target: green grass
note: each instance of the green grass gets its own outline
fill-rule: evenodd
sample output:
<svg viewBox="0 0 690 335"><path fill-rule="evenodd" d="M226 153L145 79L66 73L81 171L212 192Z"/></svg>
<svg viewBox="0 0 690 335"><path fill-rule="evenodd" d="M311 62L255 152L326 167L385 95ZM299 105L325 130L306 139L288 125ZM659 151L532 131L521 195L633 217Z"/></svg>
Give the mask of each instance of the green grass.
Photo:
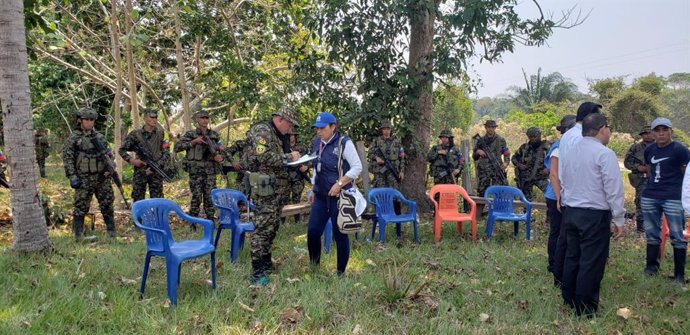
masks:
<svg viewBox="0 0 690 335"><path fill-rule="evenodd" d="M248 247L241 252L237 265L229 263L228 234L222 238L218 253L218 287L214 292L207 282L210 278L208 257L183 264L177 307L168 305L165 283L165 263L159 258L153 259L144 299L140 301L138 293L145 249L143 235L124 219L118 220L119 237L115 242L106 239L100 215L97 216L96 243L74 244L68 225L51 228L50 233L55 249L48 255L17 254L10 251L11 231L8 226L0 227L0 334L86 333L191 334L297 333L366 334L689 334L688 309L690 293L672 284L665 276L671 271L669 251L662 263L662 276L646 279L641 272L644 262L644 241L631 233L622 240L612 242L610 256L601 292L602 307L599 316L592 320L575 317L561 303L560 295L546 269L546 229L543 213L536 213L532 241L524 241L524 227L518 240L512 238L512 224L498 224L493 241L483 239L484 220L479 223L480 241L471 242L467 226L462 236L457 236L453 224L445 224L440 245L434 245L429 218L424 218L420 228L421 244L411 243L411 226L404 226L402 241L398 241L390 228L386 245L370 243L362 236L354 243L347 275L341 279L335 276L335 250L322 257L321 267L314 270L308 264L305 225L291 223L280 228L272 256L280 264L267 287L251 288L248 283L250 260ZM69 192L58 171L40 186L47 192ZM180 222L173 226L177 238L200 236ZM620 307L628 307L633 315L626 320L615 314ZM69 195L53 201L66 206L71 200ZM485 322L480 319L482 312L490 317ZM179 180L170 190L181 188ZM410 294L418 290L420 294L410 299Z"/></svg>

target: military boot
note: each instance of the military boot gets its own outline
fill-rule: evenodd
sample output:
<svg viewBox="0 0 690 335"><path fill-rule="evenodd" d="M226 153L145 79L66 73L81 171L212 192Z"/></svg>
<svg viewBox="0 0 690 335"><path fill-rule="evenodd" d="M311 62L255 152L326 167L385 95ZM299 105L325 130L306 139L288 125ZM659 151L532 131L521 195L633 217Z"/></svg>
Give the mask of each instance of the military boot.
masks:
<svg viewBox="0 0 690 335"><path fill-rule="evenodd" d="M115 238L116 236L115 224L114 217L108 216L103 218L106 226L108 236L112 238Z"/></svg>
<svg viewBox="0 0 690 335"><path fill-rule="evenodd" d="M653 276L657 274L659 269L659 265L660 245L655 245L647 244L646 251L646 266L644 270L645 275L649 276Z"/></svg>
<svg viewBox="0 0 690 335"><path fill-rule="evenodd" d="M73 227L74 237L76 242L80 242L84 240L83 230L84 220L84 216L77 216L73 217Z"/></svg>
<svg viewBox="0 0 690 335"><path fill-rule="evenodd" d="M674 283L681 285L685 285L685 279L684 274L687 255L687 250L685 249L674 248Z"/></svg>

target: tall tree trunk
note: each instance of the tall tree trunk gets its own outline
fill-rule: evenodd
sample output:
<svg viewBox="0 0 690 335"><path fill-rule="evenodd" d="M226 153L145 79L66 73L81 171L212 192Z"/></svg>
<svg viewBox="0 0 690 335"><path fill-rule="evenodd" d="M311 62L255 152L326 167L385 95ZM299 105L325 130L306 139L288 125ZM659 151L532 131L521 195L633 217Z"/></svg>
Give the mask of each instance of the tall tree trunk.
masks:
<svg viewBox="0 0 690 335"><path fill-rule="evenodd" d="M430 145L433 102L432 98L433 88L433 71L431 55L433 51L434 25L436 17L434 8L438 5L437 0L417 0L417 6L412 7L418 9L410 12L410 41L408 71L412 83L410 92L408 96L410 108L414 110L419 117L416 121L416 132L403 139L407 149L414 145L414 150L410 150L406 179L402 188L406 196L417 202L419 212L430 212L431 206L426 195L426 152Z"/></svg>
<svg viewBox="0 0 690 335"><path fill-rule="evenodd" d="M114 66L116 86L112 107L113 108L114 128L114 147L116 151L122 145L122 140L121 99L123 82L122 77L122 69L121 52L119 43L120 33L118 23L118 6L116 0L111 0L110 22L111 48L111 54L114 60ZM119 155L115 155L116 159L116 168L119 175L123 176L123 160ZM119 192L115 192L115 202L119 207L122 202L122 197Z"/></svg>
<svg viewBox="0 0 690 335"><path fill-rule="evenodd" d="M178 77L182 99L183 117L184 130L187 131L192 129L189 101L189 97L185 72L184 59L182 54L181 35L181 22L178 14L179 10L177 0L171 0L172 5L176 36L175 39L176 59L178 72Z"/></svg>
<svg viewBox="0 0 690 335"><path fill-rule="evenodd" d="M12 247L13 251L42 251L52 249L43 211L35 209L41 208L37 185L37 177L34 172L36 163L28 72L26 38L22 0L2 0L0 4L0 27L3 27L0 36L0 100L2 105L6 151L9 161L11 185L10 202L13 218L13 228L14 238Z"/></svg>
<svg viewBox="0 0 690 335"><path fill-rule="evenodd" d="M126 52L126 57L128 68L128 77L132 124L133 128L138 128L141 124L138 110L137 91L137 79L135 75L134 64L133 49L131 41L132 41L132 34L134 33L132 25L132 4L131 0L125 0L126 9L124 18L127 35Z"/></svg>

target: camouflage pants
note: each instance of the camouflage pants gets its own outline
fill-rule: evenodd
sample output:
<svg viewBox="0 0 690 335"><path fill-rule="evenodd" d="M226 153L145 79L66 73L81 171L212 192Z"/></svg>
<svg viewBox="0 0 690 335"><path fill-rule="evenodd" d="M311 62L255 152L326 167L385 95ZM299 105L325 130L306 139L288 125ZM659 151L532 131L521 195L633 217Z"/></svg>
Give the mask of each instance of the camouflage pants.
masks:
<svg viewBox="0 0 690 335"><path fill-rule="evenodd" d="M251 249L252 267L254 274L262 275L272 267L271 250L273 243L280 225L281 211L287 200L287 190L281 190L283 191L267 197L253 196L252 201L256 207L254 219L255 231L252 235L251 240Z"/></svg>
<svg viewBox="0 0 690 335"><path fill-rule="evenodd" d="M644 217L642 214L641 200L642 194L646 187L647 183L647 178L643 178L635 188L635 198L634 200L635 204L635 208L636 228L638 232L644 232Z"/></svg>
<svg viewBox="0 0 690 335"><path fill-rule="evenodd" d="M506 185L499 180L501 179L498 175L493 169L477 169L478 188L477 188L479 196L483 196L486 190L489 186L496 185Z"/></svg>
<svg viewBox="0 0 690 335"><path fill-rule="evenodd" d="M305 186L303 181L301 180L297 180L295 181L290 181L289 189L289 191L286 197L289 201L287 203L294 204L302 202L302 194Z"/></svg>
<svg viewBox="0 0 690 335"><path fill-rule="evenodd" d="M113 203L114 201L112 185L112 179L99 174L83 174L78 176L82 184L81 188L75 190L73 217L84 217L89 211L90 205L93 195L95 195L98 201L100 209L104 219L114 217L114 212Z"/></svg>
<svg viewBox="0 0 690 335"><path fill-rule="evenodd" d="M533 187L536 187L535 186L543 192L545 192L548 184L548 180L542 179L538 180L535 180L525 181L521 190L527 199L527 200L532 201L534 196L533 191Z"/></svg>
<svg viewBox="0 0 690 335"><path fill-rule="evenodd" d="M161 177L154 172L154 174L149 176L146 175L146 168L135 168L133 179L133 184L132 191L131 195L132 201L136 201L146 198L146 189L148 184L150 198L164 198L163 191L163 181Z"/></svg>
<svg viewBox="0 0 690 335"><path fill-rule="evenodd" d="M396 189L399 189L399 184L395 177L394 177L392 173L375 173L374 178L372 182L372 187L376 188L383 187L388 187Z"/></svg>
<svg viewBox="0 0 690 335"><path fill-rule="evenodd" d="M212 189L216 188L216 175L212 173L200 172L190 173L189 178L189 185L191 193L191 202L189 212L190 216L198 216L200 212L200 207L203 203L206 218L212 220L214 217L215 211L210 194Z"/></svg>
<svg viewBox="0 0 690 335"><path fill-rule="evenodd" d="M45 164L46 158L44 157L37 157L37 161L39 169L40 175L40 176L44 178L46 177L45 168Z"/></svg>

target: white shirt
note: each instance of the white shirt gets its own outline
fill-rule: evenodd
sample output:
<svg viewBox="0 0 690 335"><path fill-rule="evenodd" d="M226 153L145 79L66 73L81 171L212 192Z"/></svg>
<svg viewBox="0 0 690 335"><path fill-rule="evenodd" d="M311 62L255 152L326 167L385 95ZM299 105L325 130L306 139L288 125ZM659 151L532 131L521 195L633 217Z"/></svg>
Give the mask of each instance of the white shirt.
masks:
<svg viewBox="0 0 690 335"><path fill-rule="evenodd" d="M572 147L579 142L582 138L582 127L581 123L577 123L562 136L560 140L559 148L558 167L559 175L559 179L561 182L561 189L563 189L563 167L566 162L568 158L568 154Z"/></svg>
<svg viewBox="0 0 690 335"><path fill-rule="evenodd" d="M690 215L690 165L689 165L685 167L685 175L683 178L683 193L681 196L681 201L683 204L683 208L685 208L685 211L689 213Z"/></svg>
<svg viewBox="0 0 690 335"><path fill-rule="evenodd" d="M611 210L612 220L616 226L624 226L625 222L624 193L622 180L616 154L594 137L584 137L573 146L569 148L569 159L561 166L563 150L559 159L559 178L562 184L561 202L564 206L571 207L604 210Z"/></svg>

